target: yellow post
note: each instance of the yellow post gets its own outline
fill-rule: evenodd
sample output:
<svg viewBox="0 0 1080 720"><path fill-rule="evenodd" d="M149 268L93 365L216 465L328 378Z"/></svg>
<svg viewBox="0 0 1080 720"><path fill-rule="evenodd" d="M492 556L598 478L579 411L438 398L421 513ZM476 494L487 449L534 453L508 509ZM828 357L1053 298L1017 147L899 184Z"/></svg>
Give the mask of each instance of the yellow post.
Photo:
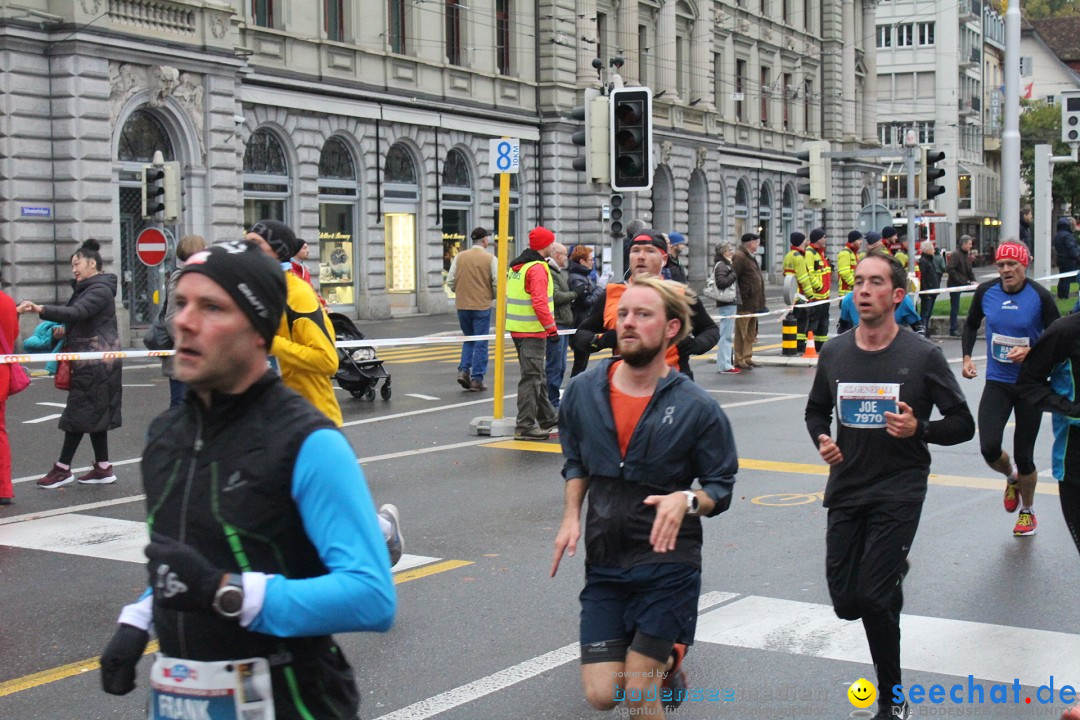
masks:
<svg viewBox="0 0 1080 720"><path fill-rule="evenodd" d="M493 419L498 420L504 418L504 378L505 352L504 337L506 318L506 281L508 272L509 252L508 234L509 230L509 205L510 173L499 173L499 184L498 243L497 247L498 261L498 278L496 304L494 393L494 404Z"/></svg>

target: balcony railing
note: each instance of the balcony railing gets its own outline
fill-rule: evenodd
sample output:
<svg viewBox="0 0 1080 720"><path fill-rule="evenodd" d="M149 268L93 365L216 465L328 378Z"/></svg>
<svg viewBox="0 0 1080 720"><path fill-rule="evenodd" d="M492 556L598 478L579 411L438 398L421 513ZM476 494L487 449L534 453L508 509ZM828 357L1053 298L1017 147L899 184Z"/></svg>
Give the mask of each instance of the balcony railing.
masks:
<svg viewBox="0 0 1080 720"><path fill-rule="evenodd" d="M966 22L974 20L980 20L982 16L982 4L980 0L960 0L958 7L959 18L960 22Z"/></svg>

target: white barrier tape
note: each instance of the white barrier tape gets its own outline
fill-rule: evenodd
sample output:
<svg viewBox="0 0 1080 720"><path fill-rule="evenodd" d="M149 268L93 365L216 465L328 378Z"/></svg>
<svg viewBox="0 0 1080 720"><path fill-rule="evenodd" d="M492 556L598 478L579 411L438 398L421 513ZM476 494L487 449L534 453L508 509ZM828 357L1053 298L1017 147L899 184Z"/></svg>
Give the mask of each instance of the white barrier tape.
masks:
<svg viewBox="0 0 1080 720"><path fill-rule="evenodd" d="M148 351L124 350L125 351L39 354L20 354L0 355L0 364L26 364L59 361L118 360L127 359L161 358L175 355L175 350ZM347 348L366 347L370 348L459 344L470 341L493 340L497 337L493 334L477 336L433 336L414 338L397 338L377 340L359 340L336 343L336 347ZM575 329L559 330L558 335L569 335L575 333Z"/></svg>
<svg viewBox="0 0 1080 720"><path fill-rule="evenodd" d="M0 364L21 364L44 363L55 361L139 359L168 357L175 354L174 350L151 351L125 350L119 351L84 353L23 354L0 355ZM472 341L495 340L495 334L476 336L431 336L415 338L396 338L377 340L360 340L337 343L336 347L347 348L368 347L373 348L458 344ZM712 316L714 321L725 318L744 318L777 316L778 320L790 313L795 305L777 310L730 316ZM930 289L910 294L928 294L962 292L977 289L977 284L957 287ZM839 302L841 297L810 302L798 303L798 307L807 308L830 303ZM1039 282L1077 275L1080 271L1071 271L1034 279ZM558 330L559 335L571 335L577 331L573 329Z"/></svg>

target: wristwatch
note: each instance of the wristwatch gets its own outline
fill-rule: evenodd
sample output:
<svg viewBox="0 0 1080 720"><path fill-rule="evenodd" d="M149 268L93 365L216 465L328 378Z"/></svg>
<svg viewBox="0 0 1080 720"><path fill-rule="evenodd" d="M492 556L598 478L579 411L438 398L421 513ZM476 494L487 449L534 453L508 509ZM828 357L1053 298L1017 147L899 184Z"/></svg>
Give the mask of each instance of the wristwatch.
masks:
<svg viewBox="0 0 1080 720"><path fill-rule="evenodd" d="M222 584L215 593L212 605L213 610L220 616L227 619L234 619L240 616L243 607L244 593L242 575L234 573L227 573Z"/></svg>
<svg viewBox="0 0 1080 720"><path fill-rule="evenodd" d="M687 498L687 514L692 515L697 515L699 511L699 500L695 492L688 490L683 491Z"/></svg>

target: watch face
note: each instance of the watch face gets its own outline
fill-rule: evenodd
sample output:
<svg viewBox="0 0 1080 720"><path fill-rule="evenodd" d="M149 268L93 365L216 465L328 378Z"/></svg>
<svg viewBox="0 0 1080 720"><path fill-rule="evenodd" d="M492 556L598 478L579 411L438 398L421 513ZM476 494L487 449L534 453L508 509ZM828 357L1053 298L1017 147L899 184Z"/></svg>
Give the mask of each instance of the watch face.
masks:
<svg viewBox="0 0 1080 720"><path fill-rule="evenodd" d="M233 615L240 612L243 605L243 592L240 588L227 586L219 591L218 600L217 604L220 612L226 615Z"/></svg>

